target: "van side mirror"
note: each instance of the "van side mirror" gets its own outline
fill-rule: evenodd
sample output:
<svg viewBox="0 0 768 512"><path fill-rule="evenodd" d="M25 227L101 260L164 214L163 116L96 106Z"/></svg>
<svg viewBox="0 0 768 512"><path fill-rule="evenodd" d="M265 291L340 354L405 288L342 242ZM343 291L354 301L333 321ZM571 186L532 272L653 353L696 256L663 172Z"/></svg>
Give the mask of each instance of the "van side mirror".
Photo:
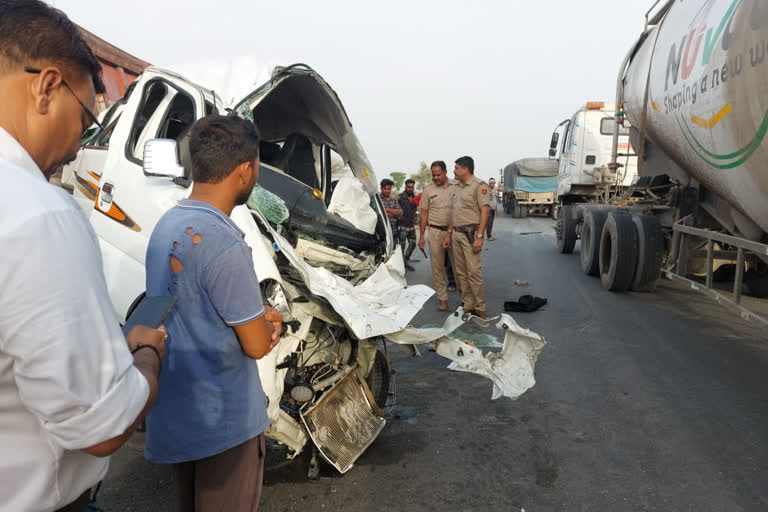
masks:
<svg viewBox="0 0 768 512"><path fill-rule="evenodd" d="M143 171L146 176L170 178L175 183L181 185L188 186L189 181L186 176L184 168L178 163L178 156L177 141L170 139L151 139L145 142L143 160Z"/></svg>
<svg viewBox="0 0 768 512"><path fill-rule="evenodd" d="M550 150L556 150L560 135L559 132L554 132L552 135L550 146ZM550 156L555 156L551 153L550 151Z"/></svg>
<svg viewBox="0 0 768 512"><path fill-rule="evenodd" d="M555 148L550 148L548 153L550 158L555 158L557 151Z"/></svg>

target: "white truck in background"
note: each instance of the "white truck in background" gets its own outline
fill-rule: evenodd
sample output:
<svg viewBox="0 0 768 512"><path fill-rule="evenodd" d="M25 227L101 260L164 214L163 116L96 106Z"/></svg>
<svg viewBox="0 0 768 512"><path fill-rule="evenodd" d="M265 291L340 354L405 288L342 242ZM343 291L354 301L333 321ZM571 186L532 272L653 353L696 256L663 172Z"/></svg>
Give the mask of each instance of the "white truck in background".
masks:
<svg viewBox="0 0 768 512"><path fill-rule="evenodd" d="M605 202L611 196L621 192L632 183L637 173L637 162L630 143L628 126L620 126L618 146L621 151L621 167L617 169L608 168L611 161L616 110L615 104L603 102L588 102L569 118L561 122L552 134L548 156L558 162L557 198L559 206L576 203Z"/></svg>
<svg viewBox="0 0 768 512"><path fill-rule="evenodd" d="M597 203L576 202L563 205L556 230L558 250L570 254L577 240L581 240L580 260L584 273L600 276L605 289L651 291L662 274L706 294L748 318L768 324L768 320L742 305L741 293L763 296L768 288L768 146L764 143L768 125L768 3L762 0L712 0L705 2L658 0L646 14L646 27L623 61L618 79L612 155L607 168L615 173L621 169L623 126L630 126L630 138L638 159L638 179L622 194ZM715 271L722 266L732 269L733 287L730 293L716 290Z"/></svg>

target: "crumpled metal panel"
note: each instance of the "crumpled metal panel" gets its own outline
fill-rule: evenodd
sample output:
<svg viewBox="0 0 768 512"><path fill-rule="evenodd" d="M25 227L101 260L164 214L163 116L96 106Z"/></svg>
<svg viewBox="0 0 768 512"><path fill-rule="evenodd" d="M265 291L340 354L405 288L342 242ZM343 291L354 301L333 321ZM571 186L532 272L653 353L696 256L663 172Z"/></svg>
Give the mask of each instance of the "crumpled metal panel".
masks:
<svg viewBox="0 0 768 512"><path fill-rule="evenodd" d="M348 471L359 457L377 437L386 423L370 392L364 379L358 370L353 370L330 390L326 392L318 403L301 416L312 440L323 457L342 474Z"/></svg>
<svg viewBox="0 0 768 512"><path fill-rule="evenodd" d="M535 385L535 364L540 353L546 344L545 339L538 334L522 327L507 313L485 320L472 316L466 315L460 307L446 319L443 326L439 328L417 328L409 327L398 332L384 335L390 340L401 345L415 345L436 342L438 354L452 361L448 369L473 373L489 378L493 383L492 400L504 396L515 399ZM504 343L500 352L489 351L484 354L482 350L457 339L447 337L469 320L486 328L497 319L496 327L505 331Z"/></svg>

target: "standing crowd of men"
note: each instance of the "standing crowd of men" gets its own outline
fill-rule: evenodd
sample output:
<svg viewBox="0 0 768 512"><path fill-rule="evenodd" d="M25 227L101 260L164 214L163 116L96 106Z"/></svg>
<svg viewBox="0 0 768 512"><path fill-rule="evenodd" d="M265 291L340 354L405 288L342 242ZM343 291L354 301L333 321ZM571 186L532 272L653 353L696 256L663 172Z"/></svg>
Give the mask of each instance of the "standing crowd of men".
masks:
<svg viewBox="0 0 768 512"><path fill-rule="evenodd" d="M467 155L455 160L454 180L448 179L445 161L434 161L431 166L432 183L426 185L418 200L414 195L415 182L411 180L406 181L404 193L397 198L392 195L393 180L385 179L381 181L381 196L393 230L402 247L407 270L413 270L410 257L416 244L414 224L417 213L419 217L419 248L424 251L429 240L429 256L434 284L439 303L438 309L445 312L448 308L448 292L458 290L462 298L464 311L482 318L487 318L482 269L482 253L486 231L490 240L496 240L491 234L492 224L496 211L496 199L492 188L474 175L474 160Z"/></svg>

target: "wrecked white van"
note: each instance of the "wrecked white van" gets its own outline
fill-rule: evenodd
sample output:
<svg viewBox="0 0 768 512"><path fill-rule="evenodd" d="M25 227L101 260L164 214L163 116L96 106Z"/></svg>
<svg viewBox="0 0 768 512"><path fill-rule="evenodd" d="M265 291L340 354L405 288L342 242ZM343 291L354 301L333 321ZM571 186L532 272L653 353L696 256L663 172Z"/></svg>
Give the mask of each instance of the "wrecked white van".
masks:
<svg viewBox="0 0 768 512"><path fill-rule="evenodd" d="M227 113L255 120L263 136L259 182L247 204L234 209L231 217L246 234L264 298L284 315L284 336L276 348L258 363L271 423L266 435L287 447L288 457L294 457L311 441L310 477L317 476L317 453L344 474L380 433L386 421L381 410L387 401L392 374L385 350L385 338L417 353L416 344L438 342L438 353L453 361L454 368L483 375L494 382L492 397L517 397L534 385L534 365L545 340L517 325L511 317L502 314L497 326L505 331L502 352L488 354L448 335L471 318L459 309L449 316L442 328L416 329L408 325L434 291L423 285L407 286L401 251L395 249L373 171L339 98L323 78L306 65L256 68L250 59L182 67L184 75L150 66L102 118L103 128L89 134L76 160L65 169L64 178L98 235L110 298L119 317L125 321L144 293L146 247L154 226L164 212L190 193L188 133L195 120L212 113Z"/></svg>
<svg viewBox="0 0 768 512"><path fill-rule="evenodd" d="M328 462L344 473L382 430L385 422L381 410L387 400L391 373L381 336L404 329L433 292L428 286L406 286L401 251L394 251L391 231L378 195L376 177L338 97L321 76L305 65L273 68L265 83L258 84L240 99L225 104L220 95L172 71L149 67L130 88L126 95L103 116L104 129L91 134L64 178L74 184L74 196L92 222L102 250L104 271L114 308L123 321L144 293L146 247L154 226L164 212L190 193L188 134L195 120L215 112L241 116L257 122L263 137L259 185L247 204L233 210L232 217L245 233L265 298L284 315L285 333L278 347L258 362L264 390L268 396L271 425L266 434L287 446L293 457L311 440Z"/></svg>

